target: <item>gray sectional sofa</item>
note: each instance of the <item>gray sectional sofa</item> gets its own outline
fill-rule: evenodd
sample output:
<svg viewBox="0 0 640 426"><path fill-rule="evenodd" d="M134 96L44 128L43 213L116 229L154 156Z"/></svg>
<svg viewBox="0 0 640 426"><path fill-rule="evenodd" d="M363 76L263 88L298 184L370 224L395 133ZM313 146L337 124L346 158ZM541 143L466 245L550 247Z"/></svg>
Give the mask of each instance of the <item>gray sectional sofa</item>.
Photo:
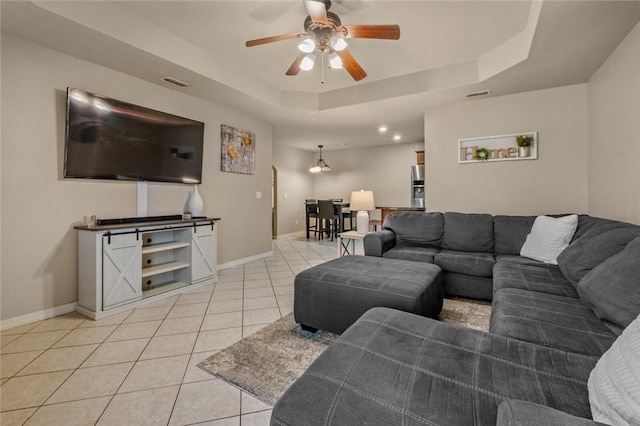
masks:
<svg viewBox="0 0 640 426"><path fill-rule="evenodd" d="M572 242L557 258L557 265L544 263L520 256L520 251L535 220L536 216L494 216L483 214L398 212L387 216L381 231L368 234L364 239L365 255L432 263L442 267L446 294L492 300L492 313L489 333L456 327L427 318L387 308L376 308L367 312L318 358L301 378L293 384L274 408L271 423L275 425L354 424L503 425L528 424L593 425L587 382L597 362L623 331L640 313L640 226L580 214Z"/></svg>

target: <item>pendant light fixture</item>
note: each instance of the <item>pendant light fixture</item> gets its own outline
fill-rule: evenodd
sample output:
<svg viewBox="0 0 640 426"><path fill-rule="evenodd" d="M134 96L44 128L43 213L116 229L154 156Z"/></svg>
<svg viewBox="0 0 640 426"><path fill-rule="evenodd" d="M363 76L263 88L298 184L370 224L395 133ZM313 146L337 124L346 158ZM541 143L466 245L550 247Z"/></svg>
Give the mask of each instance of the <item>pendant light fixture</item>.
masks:
<svg viewBox="0 0 640 426"><path fill-rule="evenodd" d="M309 170L312 173L326 172L330 172L332 170L331 169L327 163L326 163L322 157L322 151L323 145L318 145L320 152L318 160L315 162Z"/></svg>

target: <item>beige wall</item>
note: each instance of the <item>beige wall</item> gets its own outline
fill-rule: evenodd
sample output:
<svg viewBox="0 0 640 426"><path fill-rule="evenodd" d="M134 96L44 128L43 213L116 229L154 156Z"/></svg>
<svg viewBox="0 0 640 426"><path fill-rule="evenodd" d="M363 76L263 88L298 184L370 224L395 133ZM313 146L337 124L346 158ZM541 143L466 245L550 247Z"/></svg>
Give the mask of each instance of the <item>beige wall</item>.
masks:
<svg viewBox="0 0 640 426"><path fill-rule="evenodd" d="M485 212L495 214L537 214L587 211L587 156L586 85L570 86L458 103L425 111L425 147L427 162L425 171L426 201L427 209L433 211ZM508 134L537 130L539 143L538 160L458 164L458 139L463 138Z"/></svg>
<svg viewBox="0 0 640 426"><path fill-rule="evenodd" d="M77 242L73 227L85 214L95 214L102 218L136 216L136 183L62 179L66 86L72 86L114 98L205 122L204 172L201 193L205 202L204 214L222 217L219 229L218 260L221 264L271 252L271 125L254 117L131 77L4 34L2 38L2 123L1 210L2 253L1 288L2 320L9 319L77 301ZM254 131L256 135L256 175L244 175L220 172L220 127L222 123ZM149 184L148 214L180 214L191 187L175 184ZM256 191L262 191L263 199L256 199Z"/></svg>
<svg viewBox="0 0 640 426"><path fill-rule="evenodd" d="M591 215L612 218L640 224L640 89L640 23L631 32L593 76L588 83L588 120L589 142L588 177L588 210Z"/></svg>
<svg viewBox="0 0 640 426"><path fill-rule="evenodd" d="M273 143L273 164L277 168L278 186L277 194L278 216L278 235L286 235L304 230L305 220L304 199L314 197L314 176L308 171L314 159L314 153Z"/></svg>
<svg viewBox="0 0 640 426"><path fill-rule="evenodd" d="M377 206L411 206L411 181L410 166L417 164L415 151L424 149L422 143L408 143L362 149L355 149L328 151L323 151L323 157L332 168L332 173L320 174L315 177L315 198L342 198L346 201L350 200L351 192L362 189L373 191ZM316 153L313 159L318 159ZM377 216L372 212L372 218Z"/></svg>

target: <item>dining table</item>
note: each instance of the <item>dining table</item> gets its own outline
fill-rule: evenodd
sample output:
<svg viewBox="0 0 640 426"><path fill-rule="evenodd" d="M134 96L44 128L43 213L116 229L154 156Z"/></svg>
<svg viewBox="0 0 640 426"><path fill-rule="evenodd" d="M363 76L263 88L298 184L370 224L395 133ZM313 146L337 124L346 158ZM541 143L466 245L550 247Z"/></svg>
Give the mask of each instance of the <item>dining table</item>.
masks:
<svg viewBox="0 0 640 426"><path fill-rule="evenodd" d="M344 232L345 228L344 217L342 213L344 209L350 206L349 202L340 201L336 200L332 200L334 206L335 212L338 217L338 232ZM309 239L310 237L310 232L309 232L311 213L317 210L318 205L317 200L315 202L307 201L305 203L305 210L306 238ZM351 216L353 219L353 214L356 212L351 212ZM350 222L350 228L352 227Z"/></svg>

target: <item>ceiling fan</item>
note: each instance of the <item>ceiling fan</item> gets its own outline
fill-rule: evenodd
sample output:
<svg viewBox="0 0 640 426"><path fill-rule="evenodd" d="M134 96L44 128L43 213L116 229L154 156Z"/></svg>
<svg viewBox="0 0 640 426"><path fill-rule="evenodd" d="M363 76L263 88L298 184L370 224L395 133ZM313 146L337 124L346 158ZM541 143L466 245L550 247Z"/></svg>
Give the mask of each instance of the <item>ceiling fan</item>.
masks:
<svg viewBox="0 0 640 426"><path fill-rule="evenodd" d="M400 29L398 25L343 25L338 15L329 11L332 2L328 0L303 0L309 16L304 20L304 32L297 32L247 41L245 46L250 47L284 40L297 39L303 40L298 47L301 52L286 72L286 76L296 76L300 70L309 70L313 67L316 53L320 53L324 61L324 53L329 54L329 63L332 68L345 68L355 81L360 81L368 75L346 48L347 44L345 39L351 38L382 39L397 40L400 36Z"/></svg>

